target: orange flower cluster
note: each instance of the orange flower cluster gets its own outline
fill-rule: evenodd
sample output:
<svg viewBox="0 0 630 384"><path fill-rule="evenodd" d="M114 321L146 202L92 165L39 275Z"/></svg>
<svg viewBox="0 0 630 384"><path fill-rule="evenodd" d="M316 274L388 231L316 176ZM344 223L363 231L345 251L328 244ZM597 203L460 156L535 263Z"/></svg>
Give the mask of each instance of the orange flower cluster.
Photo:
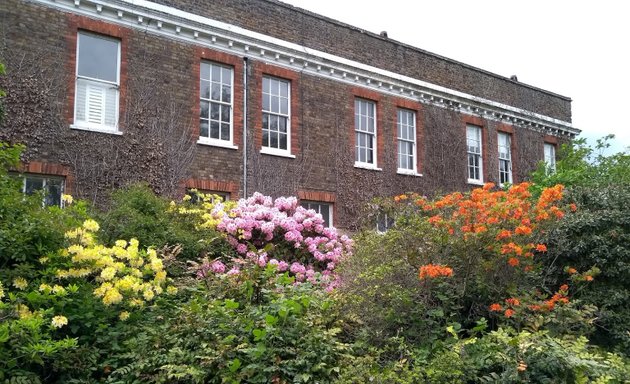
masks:
<svg viewBox="0 0 630 384"><path fill-rule="evenodd" d="M448 277L452 276L453 272L452 268L446 266L431 264L420 266L418 275L420 280L431 278L444 277Z"/></svg>
<svg viewBox="0 0 630 384"><path fill-rule="evenodd" d="M563 217L564 211L557 205L563 196L563 186L559 185L544 189L537 200L532 199L529 190L531 183L524 183L513 185L507 190L495 190L493 183L487 183L481 188L474 189L467 195L458 192L447 195L432 203L423 198L416 199L415 203L425 211L433 211L426 221L435 227L444 229L450 235L461 234L465 241L483 237L496 242L487 249L501 255L510 266L521 266L525 270L531 270L532 260L525 262L523 258L533 258L536 252L543 253L547 251L546 245L527 242L543 222Z"/></svg>

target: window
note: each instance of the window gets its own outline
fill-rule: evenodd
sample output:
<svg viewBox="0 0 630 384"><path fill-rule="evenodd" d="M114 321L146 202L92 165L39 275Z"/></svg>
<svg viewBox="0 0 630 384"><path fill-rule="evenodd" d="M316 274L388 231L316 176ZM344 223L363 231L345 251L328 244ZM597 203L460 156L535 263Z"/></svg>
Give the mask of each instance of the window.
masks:
<svg viewBox="0 0 630 384"><path fill-rule="evenodd" d="M415 128L416 118L415 112L403 109L398 109L397 120L398 144L398 171L416 173L416 126Z"/></svg>
<svg viewBox="0 0 630 384"><path fill-rule="evenodd" d="M23 177L22 192L28 195L31 195L43 191L44 198L42 203L47 206L62 206L62 196L64 189L64 179L59 177L45 176L29 174L26 174L21 177Z"/></svg>
<svg viewBox="0 0 630 384"><path fill-rule="evenodd" d="M389 214L385 212L380 212L377 214L376 221L376 231L379 233L384 233L386 232L395 225L395 221L394 217Z"/></svg>
<svg viewBox="0 0 630 384"><path fill-rule="evenodd" d="M483 182L483 172L482 149L482 128L474 125L467 125L467 146L468 168L468 182L477 184Z"/></svg>
<svg viewBox="0 0 630 384"><path fill-rule="evenodd" d="M544 143L544 160L546 164L548 173L555 173L556 169L556 148L554 144L546 143Z"/></svg>
<svg viewBox="0 0 630 384"><path fill-rule="evenodd" d="M194 189L189 189L186 191L186 195L190 196L190 200L192 204L202 203L203 201L215 203L215 196L221 197L221 202L225 202L230 200L230 193L226 192L217 191L213 191ZM201 195L204 195L204 200Z"/></svg>
<svg viewBox="0 0 630 384"><path fill-rule="evenodd" d="M75 102L74 127L77 128L106 131L118 131L118 115L120 76L120 40L84 32L79 32L77 42L76 89Z"/></svg>
<svg viewBox="0 0 630 384"><path fill-rule="evenodd" d="M311 209L320 214L321 214L324 221L324 227L328 227L332 226L333 220L333 215L332 204L319 202L309 201L301 201L300 204L303 207L307 209Z"/></svg>
<svg viewBox="0 0 630 384"><path fill-rule="evenodd" d="M512 173L511 150L511 138L509 134L500 132L498 134L498 146L499 168L499 180L500 184L512 183Z"/></svg>
<svg viewBox="0 0 630 384"><path fill-rule="evenodd" d="M262 132L263 136L262 143L263 151L269 153L274 153L285 154L290 152L290 85L289 81L265 76L263 80Z"/></svg>
<svg viewBox="0 0 630 384"><path fill-rule="evenodd" d="M377 164L376 159L376 104L371 101L360 99L355 99L355 148L356 150L355 165L367 165L374 168Z"/></svg>
<svg viewBox="0 0 630 384"><path fill-rule="evenodd" d="M201 62L200 71L200 142L204 143L222 145L232 145L233 129L233 68L209 62Z"/></svg>

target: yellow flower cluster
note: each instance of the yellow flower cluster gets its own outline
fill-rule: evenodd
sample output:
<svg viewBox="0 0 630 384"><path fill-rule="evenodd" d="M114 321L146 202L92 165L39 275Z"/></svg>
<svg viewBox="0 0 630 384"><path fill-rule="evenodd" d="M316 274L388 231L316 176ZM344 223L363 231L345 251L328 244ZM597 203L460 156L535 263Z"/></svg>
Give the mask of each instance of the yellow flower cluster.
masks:
<svg viewBox="0 0 630 384"><path fill-rule="evenodd" d="M179 205L172 201L169 209L182 215L187 215L196 217L198 223L197 226L198 229L215 229L224 215L237 205L235 201L223 201L221 196L214 194L205 194L200 192L193 188L190 193L195 194L196 198L193 203L190 194L185 195L181 201L188 204Z"/></svg>
<svg viewBox="0 0 630 384"><path fill-rule="evenodd" d="M53 327L59 328L63 327L63 326L68 324L68 319L64 316L55 316L54 318L53 316L51 323Z"/></svg>
<svg viewBox="0 0 630 384"><path fill-rule="evenodd" d="M22 277L18 277L13 280L13 286L21 290L25 290L28 286L28 281Z"/></svg>
<svg viewBox="0 0 630 384"><path fill-rule="evenodd" d="M4 288L1 281L0 282L0 300L5 297Z"/></svg>
<svg viewBox="0 0 630 384"><path fill-rule="evenodd" d="M100 285L93 291L94 295L100 298L105 306L118 305L140 307L158 295L164 292L164 287L167 283L167 275L162 262L154 249L140 250L138 239L132 239L128 242L124 240L118 240L113 247L107 247L97 243L93 234L99 229L98 223L93 220L86 220L82 227L66 232L66 238L75 242L60 254L64 258L69 258L72 263L72 267L57 271L57 278L73 278L93 276ZM39 290L55 292L55 287L43 286ZM167 294L176 292L175 287L166 287ZM124 312L120 314L121 319L128 317Z"/></svg>

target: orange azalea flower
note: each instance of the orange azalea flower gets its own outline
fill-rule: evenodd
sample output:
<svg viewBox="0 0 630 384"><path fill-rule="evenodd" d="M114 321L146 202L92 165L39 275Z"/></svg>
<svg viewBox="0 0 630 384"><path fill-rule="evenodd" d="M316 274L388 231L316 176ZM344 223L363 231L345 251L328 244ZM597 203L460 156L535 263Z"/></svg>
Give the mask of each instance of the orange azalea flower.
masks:
<svg viewBox="0 0 630 384"><path fill-rule="evenodd" d="M539 305L537 305L533 304L529 306L529 309L533 311L539 311L543 308Z"/></svg>
<svg viewBox="0 0 630 384"><path fill-rule="evenodd" d="M560 286L559 290L565 292L567 292L569 288L567 284L564 284Z"/></svg>
<svg viewBox="0 0 630 384"><path fill-rule="evenodd" d="M503 310L502 306L501 305L497 303L494 303L489 306L489 310L494 312L498 312Z"/></svg>
<svg viewBox="0 0 630 384"><path fill-rule="evenodd" d="M537 244L535 248L537 252L547 252L547 248L546 245L542 244Z"/></svg>
<svg viewBox="0 0 630 384"><path fill-rule="evenodd" d="M524 271L528 272L533 270L533 267L531 265L527 265L526 267L525 265Z"/></svg>
<svg viewBox="0 0 630 384"><path fill-rule="evenodd" d="M452 276L453 272L452 268L446 266L430 264L420 266L418 277L422 280L427 278L448 277Z"/></svg>
<svg viewBox="0 0 630 384"><path fill-rule="evenodd" d="M512 232L508 230L502 230L497 236L497 240L498 240L511 237L512 236Z"/></svg>
<svg viewBox="0 0 630 384"><path fill-rule="evenodd" d="M430 217L428 220L429 223L434 224L434 225L440 223L442 219L440 215L437 215Z"/></svg>
<svg viewBox="0 0 630 384"><path fill-rule="evenodd" d="M515 229L515 233L521 235L530 235L532 232L532 228L524 225L520 225Z"/></svg>
<svg viewBox="0 0 630 384"><path fill-rule="evenodd" d="M577 273L577 270L575 268L571 267L570 266L567 270L568 275L569 274L573 274Z"/></svg>
<svg viewBox="0 0 630 384"><path fill-rule="evenodd" d="M594 277L593 279L593 276L589 275L587 275L583 278L587 281L593 281Z"/></svg>
<svg viewBox="0 0 630 384"><path fill-rule="evenodd" d="M573 203L569 205L569 206L572 212L573 210L573 212L577 211L577 205Z"/></svg>
<svg viewBox="0 0 630 384"><path fill-rule="evenodd" d="M515 313L515 311L511 309L507 309L504 313L505 317L508 318L512 317Z"/></svg>
<svg viewBox="0 0 630 384"><path fill-rule="evenodd" d="M509 298L504 301L509 305L514 306L518 306L520 305L520 301L516 298Z"/></svg>
<svg viewBox="0 0 630 384"><path fill-rule="evenodd" d="M508 263L509 265L514 267L520 264L520 262L517 258L513 257L512 257L508 259Z"/></svg>

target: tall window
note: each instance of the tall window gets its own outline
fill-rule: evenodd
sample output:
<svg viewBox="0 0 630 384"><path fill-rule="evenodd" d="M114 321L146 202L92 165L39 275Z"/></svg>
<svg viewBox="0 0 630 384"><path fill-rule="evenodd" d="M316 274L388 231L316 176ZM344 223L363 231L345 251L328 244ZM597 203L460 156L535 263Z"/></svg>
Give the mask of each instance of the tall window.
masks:
<svg viewBox="0 0 630 384"><path fill-rule="evenodd" d="M398 148L398 170L404 172L416 172L416 117L415 112L403 109L398 109L397 116Z"/></svg>
<svg viewBox="0 0 630 384"><path fill-rule="evenodd" d="M45 176L41 175L25 174L23 177L22 192L26 194L31 195L43 191L43 204L49 206L62 206L62 196L64 189L64 179L59 177Z"/></svg>
<svg viewBox="0 0 630 384"><path fill-rule="evenodd" d="M498 134L498 147L499 169L499 178L500 184L512 183L512 171L511 148L511 138L509 134L500 132Z"/></svg>
<svg viewBox="0 0 630 384"><path fill-rule="evenodd" d="M333 214L332 204L312 201L301 201L300 204L303 207L307 209L311 209L320 214L321 214L324 221L324 227L330 227L333 222L333 218L332 214Z"/></svg>
<svg viewBox="0 0 630 384"><path fill-rule="evenodd" d="M555 173L556 169L556 149L555 145L548 143L544 143L544 160L546 164L548 173Z"/></svg>
<svg viewBox="0 0 630 384"><path fill-rule="evenodd" d="M482 128L474 125L467 125L467 146L468 168L468 183L483 183L483 172L482 149Z"/></svg>
<svg viewBox="0 0 630 384"><path fill-rule="evenodd" d="M265 76L263 79L262 134L263 132L262 147L273 152L290 152L290 85L289 81Z"/></svg>
<svg viewBox="0 0 630 384"><path fill-rule="evenodd" d="M356 155L355 159L356 163L372 166L376 166L376 104L371 101L360 99L355 99L355 141Z"/></svg>
<svg viewBox="0 0 630 384"><path fill-rule="evenodd" d="M200 141L212 144L213 143L223 145L232 143L233 117L233 69L229 67L209 62L201 62L200 73Z"/></svg>
<svg viewBox="0 0 630 384"><path fill-rule="evenodd" d="M76 128L110 131L118 131L118 116L120 73L120 40L85 32L79 32L77 41L76 86L74 124Z"/></svg>

